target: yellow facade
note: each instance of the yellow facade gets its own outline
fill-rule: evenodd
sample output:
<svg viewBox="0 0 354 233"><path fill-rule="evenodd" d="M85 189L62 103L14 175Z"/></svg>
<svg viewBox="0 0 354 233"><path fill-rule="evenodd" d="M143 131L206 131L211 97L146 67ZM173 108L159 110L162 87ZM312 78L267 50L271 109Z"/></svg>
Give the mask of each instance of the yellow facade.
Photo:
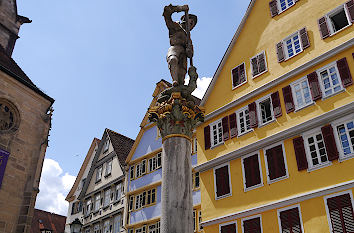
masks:
<svg viewBox="0 0 354 233"><path fill-rule="evenodd" d="M317 20L347 2L347 0L299 1L293 6L272 18L269 9L269 1L253 0L228 50L215 75L207 93L201 101L206 110L206 121L197 127L198 151L198 168L201 179L201 205L205 232L220 232L220 224L237 221L237 232L243 232L241 219L254 215L261 215L263 233L279 232L279 221L277 215L277 209L299 204L304 231L308 233L331 232L325 207L324 196L347 190L353 190L354 175L353 171L354 159L335 160L328 166L311 171L298 171L297 163L293 143L293 139L306 133L312 127L300 129L301 124L323 118L322 127L341 117L351 117L354 98L354 85L347 86L340 92L332 96L318 100L311 105L297 111L286 113L282 89L305 76L345 57L347 61L352 77L354 77L354 25L351 24L328 38L322 39ZM282 115L272 122L257 128L246 134L230 139L212 149L205 149L204 134L204 127L276 91L279 91ZM278 62L276 48L278 42L306 26L310 44L309 48L283 62ZM264 149L265 145L269 146L275 143L282 143L288 177L273 183L268 181ZM253 153L259 153L262 186L245 192L241 157ZM231 196L216 200L214 169L217 164L229 164L231 191ZM250 64L251 58L262 51L266 54L267 72L253 79ZM235 88L232 87L231 70L244 62L246 67L247 82ZM328 117L331 111L337 112L341 109L347 109L347 115ZM277 137L283 132L289 132L289 136Z"/></svg>

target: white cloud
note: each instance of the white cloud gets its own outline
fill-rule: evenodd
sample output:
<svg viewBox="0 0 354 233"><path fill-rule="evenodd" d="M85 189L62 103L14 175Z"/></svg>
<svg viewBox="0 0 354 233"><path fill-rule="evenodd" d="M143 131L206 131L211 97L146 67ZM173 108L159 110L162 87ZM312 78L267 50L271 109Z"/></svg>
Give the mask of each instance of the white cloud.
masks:
<svg viewBox="0 0 354 233"><path fill-rule="evenodd" d="M68 203L64 200L67 194L70 190L76 178L76 177L71 175L67 173L63 174L63 171L58 162L54 160L50 159L45 159L43 166L41 179L40 184L40 191L37 197L36 204L36 208L59 214L66 216L68 208Z"/></svg>
<svg viewBox="0 0 354 233"><path fill-rule="evenodd" d="M197 79L197 88L196 90L192 92L192 96L193 95L201 99L202 99L212 79L212 77L202 77ZM185 82L186 86L189 82L189 76L187 76Z"/></svg>

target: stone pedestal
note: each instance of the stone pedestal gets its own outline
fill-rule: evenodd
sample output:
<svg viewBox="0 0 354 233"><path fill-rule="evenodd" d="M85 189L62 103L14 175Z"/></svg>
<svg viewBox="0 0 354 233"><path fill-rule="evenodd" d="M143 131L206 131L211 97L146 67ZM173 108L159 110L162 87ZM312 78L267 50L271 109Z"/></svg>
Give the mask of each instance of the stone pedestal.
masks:
<svg viewBox="0 0 354 233"><path fill-rule="evenodd" d="M191 143L191 140L196 123L204 120L204 111L196 105L197 99L189 94L181 95L181 92L173 92L176 90L183 90L184 86L181 87L174 87L164 92L160 99L162 101L155 106L150 108L149 113L149 118L151 122L156 122L161 134L163 143L162 156L162 190L161 233L193 233L193 212L192 189Z"/></svg>
<svg viewBox="0 0 354 233"><path fill-rule="evenodd" d="M176 136L178 137L170 137L164 140L162 150L162 205L161 228L161 233L193 233L193 212L192 189L192 179L191 154L191 143L188 138Z"/></svg>

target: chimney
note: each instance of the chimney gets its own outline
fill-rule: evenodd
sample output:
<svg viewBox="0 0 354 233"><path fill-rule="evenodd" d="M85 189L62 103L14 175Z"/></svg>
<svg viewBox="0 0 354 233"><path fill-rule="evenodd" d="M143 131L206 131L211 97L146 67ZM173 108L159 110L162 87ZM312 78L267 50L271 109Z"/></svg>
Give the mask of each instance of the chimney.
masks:
<svg viewBox="0 0 354 233"><path fill-rule="evenodd" d="M31 20L26 17L17 14L17 7L16 0L1 0L0 3L0 44L3 48L8 56L11 57L16 41L19 37L18 36L19 30L22 24L31 22Z"/></svg>

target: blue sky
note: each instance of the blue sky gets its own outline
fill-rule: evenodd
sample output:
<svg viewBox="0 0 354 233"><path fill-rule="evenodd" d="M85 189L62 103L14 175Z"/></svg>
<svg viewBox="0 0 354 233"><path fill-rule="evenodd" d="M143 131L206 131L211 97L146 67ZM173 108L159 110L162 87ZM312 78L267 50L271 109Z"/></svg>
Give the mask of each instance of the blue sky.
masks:
<svg viewBox="0 0 354 233"><path fill-rule="evenodd" d="M198 15L198 23L191 34L194 46L194 62L200 77L212 77L248 6L250 0L234 0L214 1L208 0L178 1L145 1L131 0L127 1L115 0L94 1L90 0L67 0L55 1L41 0L31 1L17 0L19 14L30 18L34 22L22 26L13 56L15 60L38 87L56 100L49 145L46 155L47 160L45 164L47 173L43 171L42 180L47 178L49 163L57 169L56 176L64 182L72 182L77 173L94 137L101 138L105 127L134 139L139 131L139 125L152 98L152 93L157 82L162 79L171 80L165 57L169 46L168 33L162 14L164 6L170 4L189 4L190 13ZM70 186L66 183L56 190L65 196ZM46 205L41 200L45 193L41 192L37 200L37 207L43 209ZM54 207L50 210L66 214L62 209ZM179 19L180 15L174 19Z"/></svg>

